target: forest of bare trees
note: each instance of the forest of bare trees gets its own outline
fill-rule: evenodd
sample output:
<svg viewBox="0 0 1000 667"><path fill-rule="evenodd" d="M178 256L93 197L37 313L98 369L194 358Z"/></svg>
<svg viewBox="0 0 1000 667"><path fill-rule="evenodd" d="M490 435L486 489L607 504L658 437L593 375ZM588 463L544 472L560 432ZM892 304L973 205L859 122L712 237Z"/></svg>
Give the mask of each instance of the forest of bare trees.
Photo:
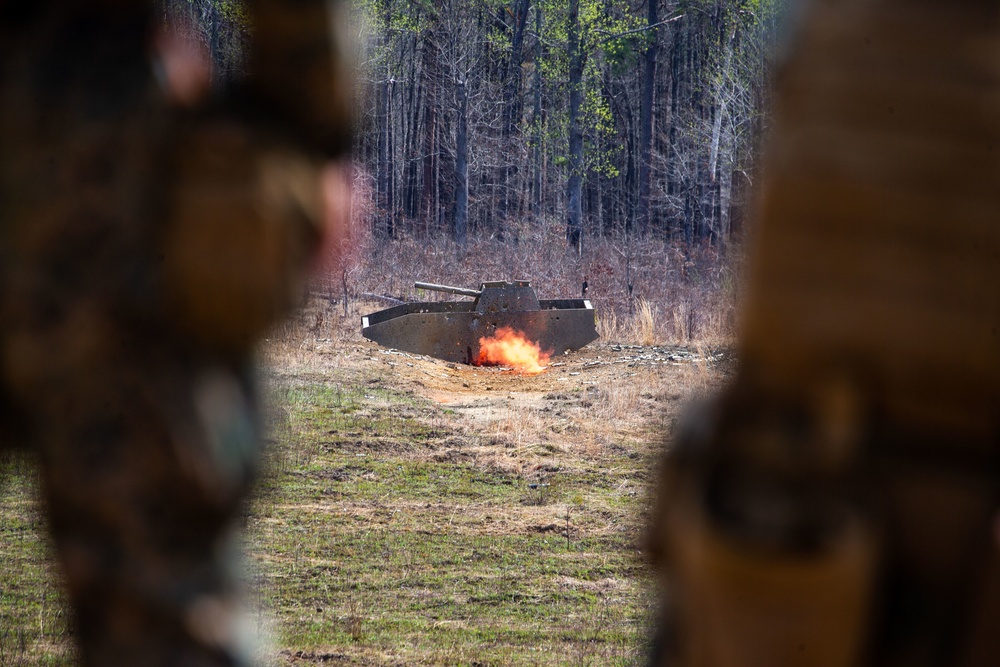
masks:
<svg viewBox="0 0 1000 667"><path fill-rule="evenodd" d="M786 0L350 0L359 55L357 160L371 198L370 225L375 237L444 235L464 244L470 234L514 241L527 225L564 224L568 244L580 248L584 238L627 232L676 241L722 245L743 227L760 139L766 128L771 53ZM243 45L251 32L239 0L163 0L165 20L195 25L210 50L221 82L240 74Z"/></svg>
<svg viewBox="0 0 1000 667"><path fill-rule="evenodd" d="M358 0L355 6L362 52L357 155L371 197L370 222L375 237L448 236L463 244L472 235L514 240L532 225L564 225L567 243L579 250L586 239L631 234L683 243L724 245L744 224L760 138L765 129L771 53L782 2L775 0Z"/></svg>
<svg viewBox="0 0 1000 667"><path fill-rule="evenodd" d="M583 285L608 321L631 322L643 302L657 314L659 340L725 340L734 333L739 285L740 241L750 221L763 135L767 132L774 54L788 0L345 0L351 22L339 27L352 35L357 54L357 128L355 144L355 216L365 233L343 272L317 276L317 287L340 304L368 293L411 299L414 278L474 286L482 279L533 279L545 296L576 294ZM216 67L216 82L223 88L241 76L245 48L252 36L240 0L162 0L164 26L188 26L208 48Z"/></svg>

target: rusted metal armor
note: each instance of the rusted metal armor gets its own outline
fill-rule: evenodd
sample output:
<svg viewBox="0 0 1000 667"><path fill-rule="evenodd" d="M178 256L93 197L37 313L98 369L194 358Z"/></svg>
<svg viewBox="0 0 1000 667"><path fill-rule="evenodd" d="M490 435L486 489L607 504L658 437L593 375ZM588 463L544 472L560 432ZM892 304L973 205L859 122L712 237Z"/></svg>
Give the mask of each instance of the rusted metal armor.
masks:
<svg viewBox="0 0 1000 667"><path fill-rule="evenodd" d="M421 282L415 283L415 288L474 297L474 301L411 302L375 312L362 318L362 336L383 345L454 362L473 364L479 359L483 339L494 336L500 329L510 328L539 346L541 352L557 356L567 351L580 349L598 338L595 311L588 299L564 299L540 300L528 281L496 281L481 283L479 291Z"/></svg>
<svg viewBox="0 0 1000 667"><path fill-rule="evenodd" d="M258 415L249 367L253 346L264 329L289 310L324 234L320 173L325 162L345 154L351 142L346 62L338 57L324 0L262 0L246 3L253 33L246 77L178 105L158 75L153 3L120 0L25 2L0 0L0 449L23 447L38 457L51 532L67 586L81 658L84 665L237 665L249 661L234 572L234 525L257 467Z"/></svg>

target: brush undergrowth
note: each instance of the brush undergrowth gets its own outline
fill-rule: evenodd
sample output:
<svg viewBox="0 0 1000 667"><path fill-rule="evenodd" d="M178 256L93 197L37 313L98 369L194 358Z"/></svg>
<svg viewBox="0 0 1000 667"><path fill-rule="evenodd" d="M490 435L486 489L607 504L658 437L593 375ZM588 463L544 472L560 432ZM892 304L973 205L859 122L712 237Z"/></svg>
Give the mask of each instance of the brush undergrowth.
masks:
<svg viewBox="0 0 1000 667"><path fill-rule="evenodd" d="M482 281L529 279L540 299L580 297L587 282L586 297L593 302L604 339L640 344L726 345L734 338L740 282L733 277L742 271L743 251L734 245L726 255L709 245L689 246L651 239L609 238L588 239L581 254L567 249L558 224L520 229L514 241L482 237L470 239L464 248L447 239L403 238L387 242L366 241L357 248L352 265L342 274L320 276L314 290L342 306L346 283L348 303L370 294L407 301L456 299L451 295L414 289L415 280L476 289Z"/></svg>

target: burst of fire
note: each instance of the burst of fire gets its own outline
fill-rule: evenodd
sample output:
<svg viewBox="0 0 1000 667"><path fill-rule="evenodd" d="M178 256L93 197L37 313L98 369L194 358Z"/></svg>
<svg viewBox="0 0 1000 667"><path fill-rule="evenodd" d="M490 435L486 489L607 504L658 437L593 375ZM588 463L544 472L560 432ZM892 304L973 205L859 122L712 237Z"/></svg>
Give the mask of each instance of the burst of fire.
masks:
<svg viewBox="0 0 1000 667"><path fill-rule="evenodd" d="M510 327L502 327L497 329L494 335L480 339L480 353L474 365L509 366L518 372L526 374L537 374L543 372L552 354L541 351L539 344L527 340L524 335Z"/></svg>

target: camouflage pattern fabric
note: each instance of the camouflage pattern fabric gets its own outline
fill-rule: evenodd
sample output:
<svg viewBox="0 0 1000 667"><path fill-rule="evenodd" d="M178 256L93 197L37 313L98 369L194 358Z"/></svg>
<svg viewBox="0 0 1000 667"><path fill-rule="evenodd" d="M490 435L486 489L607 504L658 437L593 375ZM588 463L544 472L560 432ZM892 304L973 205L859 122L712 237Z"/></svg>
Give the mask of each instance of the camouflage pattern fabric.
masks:
<svg viewBox="0 0 1000 667"><path fill-rule="evenodd" d="M337 58L326 1L272 0L248 3L254 32L249 75L220 100L211 96L184 110L171 105L156 77L151 48L152 8L145 3L120 0L19 3L0 0L0 447L32 450L40 464L50 525L72 605L81 659L85 665L234 665L248 663L248 644L240 626L233 530L258 460L258 415L248 367L257 336L291 307L323 236L320 174L324 161L345 153L351 141L344 60Z"/></svg>
<svg viewBox="0 0 1000 667"><path fill-rule="evenodd" d="M741 368L732 383L705 412L696 412L665 460L649 545L664 593L666 611L654 664L708 667L1000 665L1000 468L1000 224L1000 154L995 150L1000 136L1000 4L978 0L804 0L778 78L775 117L751 258L750 289L740 341Z"/></svg>

